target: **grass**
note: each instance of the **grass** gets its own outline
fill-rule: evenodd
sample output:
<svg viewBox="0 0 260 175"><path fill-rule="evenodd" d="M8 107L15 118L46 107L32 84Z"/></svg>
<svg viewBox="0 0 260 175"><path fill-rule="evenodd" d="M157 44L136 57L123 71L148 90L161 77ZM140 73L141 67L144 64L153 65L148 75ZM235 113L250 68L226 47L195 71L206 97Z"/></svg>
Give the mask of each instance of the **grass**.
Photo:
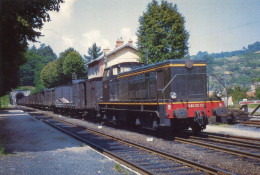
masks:
<svg viewBox="0 0 260 175"><path fill-rule="evenodd" d="M223 123L219 124L212 124L210 125L217 126L226 127L230 125L224 123L222 124Z"/></svg>
<svg viewBox="0 0 260 175"><path fill-rule="evenodd" d="M10 100L9 95L8 93L7 95L0 97L0 108L8 108L9 107L8 104L10 104Z"/></svg>
<svg viewBox="0 0 260 175"><path fill-rule="evenodd" d="M31 90L31 91L35 89L35 87L31 86L19 86L15 89L24 90Z"/></svg>
<svg viewBox="0 0 260 175"><path fill-rule="evenodd" d="M5 148L4 147L0 145L0 155L4 155L5 153Z"/></svg>
<svg viewBox="0 0 260 175"><path fill-rule="evenodd" d="M255 108L260 104L249 104L248 107L251 108Z"/></svg>
<svg viewBox="0 0 260 175"><path fill-rule="evenodd" d="M121 166L120 165L116 163L114 167L114 169L118 172L122 172Z"/></svg>
<svg viewBox="0 0 260 175"><path fill-rule="evenodd" d="M124 174L128 175L130 173L128 171L124 170Z"/></svg>
<svg viewBox="0 0 260 175"><path fill-rule="evenodd" d="M128 175L130 173L126 170L123 171L119 163L118 165L117 162L114 167L114 169L118 172L122 172L122 170L124 174Z"/></svg>

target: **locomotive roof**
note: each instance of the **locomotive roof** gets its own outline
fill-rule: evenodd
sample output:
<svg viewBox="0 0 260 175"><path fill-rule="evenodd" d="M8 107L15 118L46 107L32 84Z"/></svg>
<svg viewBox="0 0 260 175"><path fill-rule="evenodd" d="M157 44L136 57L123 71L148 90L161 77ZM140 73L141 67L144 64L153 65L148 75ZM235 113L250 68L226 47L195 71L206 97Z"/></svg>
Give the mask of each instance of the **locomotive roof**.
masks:
<svg viewBox="0 0 260 175"><path fill-rule="evenodd" d="M133 73L140 72L148 70L152 71L156 69L157 68L162 68L166 65L170 65L178 67L185 67L185 63L187 59L174 59L170 60L167 60L160 62L144 66L136 68L132 70L127 72L121 73L118 74L118 78L120 78ZM206 66L206 60L191 60L194 66Z"/></svg>

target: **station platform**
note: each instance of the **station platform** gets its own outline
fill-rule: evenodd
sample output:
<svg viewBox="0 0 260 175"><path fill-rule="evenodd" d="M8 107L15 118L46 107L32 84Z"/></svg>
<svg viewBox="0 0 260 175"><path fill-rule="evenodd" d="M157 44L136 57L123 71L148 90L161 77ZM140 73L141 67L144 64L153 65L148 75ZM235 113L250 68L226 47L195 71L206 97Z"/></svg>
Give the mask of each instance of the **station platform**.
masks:
<svg viewBox="0 0 260 175"><path fill-rule="evenodd" d="M121 170L115 169L117 163L113 160L97 152L85 144L66 135L49 126L20 110L14 109L0 110L0 174L11 174L30 175L53 174L51 175L60 174L66 175L69 174L108 174L106 175L115 174L135 174L121 166L120 165Z"/></svg>

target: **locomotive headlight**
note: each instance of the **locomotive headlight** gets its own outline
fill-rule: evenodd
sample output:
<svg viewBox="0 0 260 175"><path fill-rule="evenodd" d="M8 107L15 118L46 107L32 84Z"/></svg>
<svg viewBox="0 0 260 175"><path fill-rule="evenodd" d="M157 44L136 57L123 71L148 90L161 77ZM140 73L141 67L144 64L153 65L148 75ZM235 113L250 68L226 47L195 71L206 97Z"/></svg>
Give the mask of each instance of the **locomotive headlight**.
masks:
<svg viewBox="0 0 260 175"><path fill-rule="evenodd" d="M174 92L170 92L170 98L173 100L177 98L177 94Z"/></svg>

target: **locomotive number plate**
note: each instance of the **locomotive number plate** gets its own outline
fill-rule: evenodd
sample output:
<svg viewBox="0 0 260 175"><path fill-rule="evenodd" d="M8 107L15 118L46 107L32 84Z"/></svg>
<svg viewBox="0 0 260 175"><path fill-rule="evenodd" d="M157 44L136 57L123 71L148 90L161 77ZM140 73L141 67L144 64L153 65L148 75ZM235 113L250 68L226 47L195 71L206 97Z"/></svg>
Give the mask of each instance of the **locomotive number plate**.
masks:
<svg viewBox="0 0 260 175"><path fill-rule="evenodd" d="M188 107L193 108L200 107L204 107L204 104L188 104Z"/></svg>

